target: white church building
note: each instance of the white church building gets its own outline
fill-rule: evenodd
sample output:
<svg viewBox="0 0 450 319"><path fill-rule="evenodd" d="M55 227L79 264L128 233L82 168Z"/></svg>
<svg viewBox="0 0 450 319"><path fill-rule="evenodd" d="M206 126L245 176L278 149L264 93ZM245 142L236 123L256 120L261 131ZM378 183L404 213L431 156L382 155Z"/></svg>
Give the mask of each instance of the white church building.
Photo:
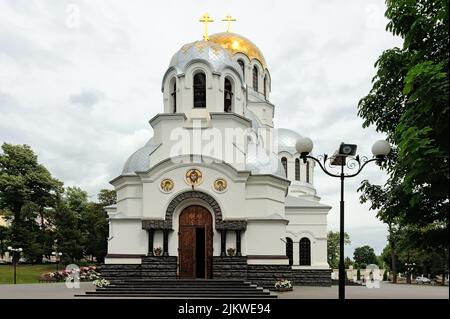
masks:
<svg viewBox="0 0 450 319"><path fill-rule="evenodd" d="M295 144L300 135L292 130L274 127L275 105L270 102L272 86L270 73L262 53L251 41L235 33L224 32L184 45L174 54L162 79L163 109L149 121L154 133L145 145L132 154L124 165L122 173L111 181L117 193L117 204L107 207L110 225L107 254L102 272L106 278L158 278L243 279L271 288L276 279L288 278L298 285L331 285L331 271L327 262L327 215L331 207L320 202L314 186L314 163L302 161L295 149Z"/></svg>

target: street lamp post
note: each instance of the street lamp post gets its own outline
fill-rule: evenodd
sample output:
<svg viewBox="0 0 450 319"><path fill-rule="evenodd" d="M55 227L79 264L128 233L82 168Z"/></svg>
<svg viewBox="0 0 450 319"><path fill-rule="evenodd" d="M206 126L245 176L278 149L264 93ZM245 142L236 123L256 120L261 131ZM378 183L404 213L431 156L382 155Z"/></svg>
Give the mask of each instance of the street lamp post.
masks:
<svg viewBox="0 0 450 319"><path fill-rule="evenodd" d="M56 272L58 272L59 268L59 262L62 255L62 252L55 251L51 253L53 254L51 255L55 256L56 268Z"/></svg>
<svg viewBox="0 0 450 319"><path fill-rule="evenodd" d="M6 249L12 253L12 261L14 268L14 284L16 284L17 270L16 272L17 263L18 259L16 258L18 253L19 255L19 260L20 258L20 254L23 250L23 249L19 247L20 248L14 248L10 246Z"/></svg>
<svg viewBox="0 0 450 319"><path fill-rule="evenodd" d="M372 151L374 158L370 159L356 155L357 145L342 143L336 153L330 157L326 154L317 158L309 155L313 148L313 143L311 139L304 137L298 140L296 144L296 148L303 162L306 163L308 159L315 161L326 174L340 179L340 245L339 268L339 299L345 299L345 275L344 252L344 182L345 178L349 178L357 176L368 163L375 162L379 165L384 161L386 157L390 152L390 146L388 142L384 140L377 141L372 147ZM340 166L340 173L331 173L326 166ZM351 170L356 170L356 172L350 173L345 173L345 167Z"/></svg>
<svg viewBox="0 0 450 319"><path fill-rule="evenodd" d="M54 241L54 245L55 251L52 252L52 255L55 256L56 270L57 273L59 269L59 262L62 255L62 252L59 252L58 247L58 239L55 239Z"/></svg>

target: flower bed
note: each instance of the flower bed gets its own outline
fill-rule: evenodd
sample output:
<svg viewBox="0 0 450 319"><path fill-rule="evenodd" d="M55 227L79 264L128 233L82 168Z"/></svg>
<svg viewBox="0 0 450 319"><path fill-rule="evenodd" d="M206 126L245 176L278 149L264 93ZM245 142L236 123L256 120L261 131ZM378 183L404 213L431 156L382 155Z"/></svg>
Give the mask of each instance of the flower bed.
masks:
<svg viewBox="0 0 450 319"><path fill-rule="evenodd" d="M55 282L65 281L70 280L68 281L73 281L78 278L81 281L92 281L95 286L99 287L103 287L109 285L109 281L101 277L100 273L96 272L96 266L89 266L85 267L80 267L78 271L78 269L68 270L70 269L54 272L45 273L40 276L40 281Z"/></svg>
<svg viewBox="0 0 450 319"><path fill-rule="evenodd" d="M281 292L286 291L292 291L293 289L293 287L291 281L283 279L284 280L280 280L276 282L275 282L274 286L276 290Z"/></svg>

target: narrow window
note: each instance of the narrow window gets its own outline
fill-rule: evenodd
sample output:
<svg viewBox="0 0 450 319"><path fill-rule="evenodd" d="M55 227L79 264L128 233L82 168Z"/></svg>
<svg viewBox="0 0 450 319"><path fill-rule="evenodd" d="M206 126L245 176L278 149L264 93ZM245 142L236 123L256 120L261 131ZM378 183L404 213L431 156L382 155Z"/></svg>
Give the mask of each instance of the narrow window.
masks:
<svg viewBox="0 0 450 319"><path fill-rule="evenodd" d="M254 66L253 69L253 88L257 93L258 91L258 70L256 66Z"/></svg>
<svg viewBox="0 0 450 319"><path fill-rule="evenodd" d="M173 83L173 85L171 95L171 100L173 114L177 112L176 97L176 81L174 78Z"/></svg>
<svg viewBox="0 0 450 319"><path fill-rule="evenodd" d="M245 80L245 66L244 61L239 59L238 61L237 61L241 68L243 73L243 74Z"/></svg>
<svg viewBox="0 0 450 319"><path fill-rule="evenodd" d="M266 100L267 98L267 74L264 78L264 86L263 88L264 92L264 96Z"/></svg>
<svg viewBox="0 0 450 319"><path fill-rule="evenodd" d="M307 183L310 183L310 163L311 162L307 161L306 166L306 179Z"/></svg>
<svg viewBox="0 0 450 319"><path fill-rule="evenodd" d="M233 89L231 81L227 78L225 78L224 87L224 112L230 112L232 111L233 97Z"/></svg>
<svg viewBox="0 0 450 319"><path fill-rule="evenodd" d="M287 237L286 238L286 256L288 257L289 261L289 265L292 266L293 264L293 240L291 238Z"/></svg>
<svg viewBox="0 0 450 319"><path fill-rule="evenodd" d="M300 181L300 161L297 157L295 160L295 180Z"/></svg>
<svg viewBox="0 0 450 319"><path fill-rule="evenodd" d="M299 243L300 247L299 251L300 253L300 266L310 266L311 264L311 244L309 239L307 238L302 238Z"/></svg>
<svg viewBox="0 0 450 319"><path fill-rule="evenodd" d="M195 108L205 108L206 106L206 77L204 73L200 72L200 73L195 74L194 79L193 89L194 105Z"/></svg>
<svg viewBox="0 0 450 319"><path fill-rule="evenodd" d="M281 162L282 164L287 178L287 172L288 174L287 169L287 161L286 157L282 157L281 160Z"/></svg>

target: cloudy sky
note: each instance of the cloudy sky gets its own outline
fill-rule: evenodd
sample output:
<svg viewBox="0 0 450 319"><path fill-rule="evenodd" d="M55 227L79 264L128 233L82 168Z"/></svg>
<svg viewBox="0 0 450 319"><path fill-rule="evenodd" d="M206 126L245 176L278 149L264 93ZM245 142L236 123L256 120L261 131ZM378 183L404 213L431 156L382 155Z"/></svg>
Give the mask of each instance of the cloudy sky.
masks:
<svg viewBox="0 0 450 319"><path fill-rule="evenodd" d="M360 154L370 155L371 144L384 136L373 129L362 129L362 120L357 117L357 102L371 89L371 80L375 72L374 63L383 50L401 44L400 40L385 31L384 0L303 0L281 1L197 0L133 1L117 0L41 0L0 0L0 142L27 144L31 146L51 173L68 185L79 185L95 199L99 188L110 187L108 181L117 176L128 156L147 141L152 134L148 120L162 110L161 80L172 55L184 44L201 38L203 28L197 19L206 11L217 21L210 26L210 33L225 31L227 25L219 20L229 13L238 18L231 30L252 40L263 52L272 76L272 102L276 105L275 120L277 126L293 129L315 141L315 153L332 153L342 141L358 144ZM346 181L346 229L353 243L345 250L351 256L355 247L369 243L379 254L385 244L386 228L366 206L359 204L356 190L361 180L368 179L375 183L383 183L387 176L373 165L368 167L359 177ZM316 187L324 202L334 206L329 215L329 228L335 230L339 228L339 181L325 175L317 168L315 175Z"/></svg>

